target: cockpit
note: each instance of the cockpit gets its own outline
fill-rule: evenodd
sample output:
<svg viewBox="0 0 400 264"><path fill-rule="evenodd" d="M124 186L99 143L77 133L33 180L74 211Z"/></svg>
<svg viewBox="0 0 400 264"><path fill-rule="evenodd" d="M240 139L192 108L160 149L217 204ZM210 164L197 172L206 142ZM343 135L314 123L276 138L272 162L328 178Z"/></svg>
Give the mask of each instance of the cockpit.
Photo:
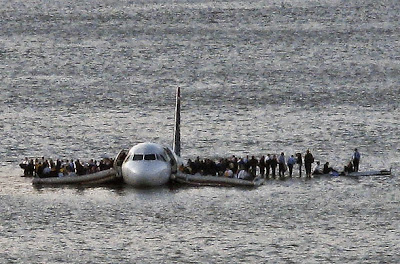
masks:
<svg viewBox="0 0 400 264"><path fill-rule="evenodd" d="M140 143L132 148L129 152L123 163L133 162L134 163L141 161L148 162L153 162L157 161L166 162L170 164L173 172L177 171L177 161L175 156L171 149L167 147L163 147L160 145L152 143Z"/></svg>
<svg viewBox="0 0 400 264"><path fill-rule="evenodd" d="M133 161L138 161L143 160L150 161L155 160L166 161L166 158L161 154L134 154L132 158ZM129 160L129 158L126 159Z"/></svg>

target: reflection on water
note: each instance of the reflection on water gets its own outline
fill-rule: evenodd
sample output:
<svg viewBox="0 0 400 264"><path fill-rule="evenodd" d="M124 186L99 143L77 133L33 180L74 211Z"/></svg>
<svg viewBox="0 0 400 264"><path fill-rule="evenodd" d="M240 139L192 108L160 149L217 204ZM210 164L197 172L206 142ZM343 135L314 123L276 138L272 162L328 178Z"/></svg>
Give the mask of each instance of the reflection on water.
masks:
<svg viewBox="0 0 400 264"><path fill-rule="evenodd" d="M284 180L271 180L257 189L202 187L163 188L144 190L122 185L117 186L84 188L80 187L33 188L30 194L2 195L2 209L3 237L1 241L25 246L24 255L18 255L18 261L28 263L35 256L35 262L67 262L78 258L79 252L87 252L78 259L90 262L94 259L101 262L109 262L116 259L125 263L140 261L148 262L159 261L173 262L190 261L211 262L215 259L248 262L284 259L295 262L307 261L328 263L359 261L366 258L372 261L393 262L398 256L397 252L399 239L397 226L399 211L398 186L397 177L388 178L384 177L354 179L339 177L324 177L312 179L296 178ZM5 259L12 260L16 255L11 251L0 251ZM61 255L60 248L68 253ZM368 251L359 251L365 247Z"/></svg>

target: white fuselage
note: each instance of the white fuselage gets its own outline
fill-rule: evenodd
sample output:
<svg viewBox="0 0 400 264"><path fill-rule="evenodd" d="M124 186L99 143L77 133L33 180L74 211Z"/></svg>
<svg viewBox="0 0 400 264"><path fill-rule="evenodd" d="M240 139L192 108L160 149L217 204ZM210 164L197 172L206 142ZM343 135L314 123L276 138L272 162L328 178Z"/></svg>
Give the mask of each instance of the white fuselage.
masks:
<svg viewBox="0 0 400 264"><path fill-rule="evenodd" d="M177 157L170 149L154 143L141 143L131 148L122 165L122 176L125 183L137 187L145 187L160 186L166 184L170 179L172 173L176 171L177 167Z"/></svg>

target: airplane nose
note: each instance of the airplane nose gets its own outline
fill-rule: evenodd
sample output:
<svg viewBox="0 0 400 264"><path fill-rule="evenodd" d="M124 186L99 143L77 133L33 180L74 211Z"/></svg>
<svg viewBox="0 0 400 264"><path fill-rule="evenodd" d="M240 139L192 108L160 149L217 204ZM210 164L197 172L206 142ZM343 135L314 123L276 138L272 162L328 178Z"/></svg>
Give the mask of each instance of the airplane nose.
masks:
<svg viewBox="0 0 400 264"><path fill-rule="evenodd" d="M158 164L140 164L138 163L133 165L128 168L127 173L123 174L125 182L132 185L137 186L157 186L165 184L169 180L170 174L170 170L166 164L156 162Z"/></svg>

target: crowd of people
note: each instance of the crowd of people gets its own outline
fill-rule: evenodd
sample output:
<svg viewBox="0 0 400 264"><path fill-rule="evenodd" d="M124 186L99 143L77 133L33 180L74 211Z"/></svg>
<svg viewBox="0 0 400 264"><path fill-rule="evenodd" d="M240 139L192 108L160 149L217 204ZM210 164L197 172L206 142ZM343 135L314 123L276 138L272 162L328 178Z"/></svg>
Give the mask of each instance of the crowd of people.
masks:
<svg viewBox="0 0 400 264"><path fill-rule="evenodd" d="M199 173L203 175L219 176L224 177L251 180L258 176L265 178L275 178L278 176L283 179L287 171L289 177L293 177L293 170L296 166L298 169L298 176L302 177L304 166L305 176L309 177L320 174L339 173L338 171L332 168L328 162L325 163L321 169L320 161L315 161L314 157L308 149L303 158L301 152L286 158L283 151L280 155L268 154L259 158L259 159L254 156L238 157L234 155L228 158L220 158L216 161L206 158L201 160L198 156L193 162L190 158L186 165L181 169L186 173L191 174L195 174ZM360 158L361 156L357 149L355 149L352 159L344 168L343 173L358 171Z"/></svg>
<svg viewBox="0 0 400 264"><path fill-rule="evenodd" d="M335 173L339 173L330 166L327 161L321 169L320 161L316 161L316 165L312 168L314 161L314 157L308 149L303 158L301 153L297 153L286 159L285 155L282 151L281 155L269 154L262 156L258 159L254 156L241 158L234 155L228 158L220 158L216 161L207 158L201 160L199 156L193 161L189 159L186 166L181 167L182 171L189 174L197 174L227 177L251 180L258 176L265 178L275 178L278 176L284 179L286 171L292 177L294 168L298 167L298 176L302 178L303 166L304 163L305 176L310 177L313 175ZM113 167L114 159L105 158L99 161L91 159L87 162L82 162L79 160L56 160L43 158L30 159L26 158L19 166L24 170L24 176L47 177L59 177L81 175L89 174L108 169ZM357 149L355 149L351 160L344 168L343 173L356 172L359 168L359 164L361 156Z"/></svg>
<svg viewBox="0 0 400 264"><path fill-rule="evenodd" d="M89 174L108 169L113 166L113 159L105 158L99 161L91 159L87 162L82 162L79 160L64 160L58 159L55 161L52 159L45 159L43 156L42 158L30 159L26 158L20 165L21 168L24 169L24 176L45 177L59 177L81 175Z"/></svg>

